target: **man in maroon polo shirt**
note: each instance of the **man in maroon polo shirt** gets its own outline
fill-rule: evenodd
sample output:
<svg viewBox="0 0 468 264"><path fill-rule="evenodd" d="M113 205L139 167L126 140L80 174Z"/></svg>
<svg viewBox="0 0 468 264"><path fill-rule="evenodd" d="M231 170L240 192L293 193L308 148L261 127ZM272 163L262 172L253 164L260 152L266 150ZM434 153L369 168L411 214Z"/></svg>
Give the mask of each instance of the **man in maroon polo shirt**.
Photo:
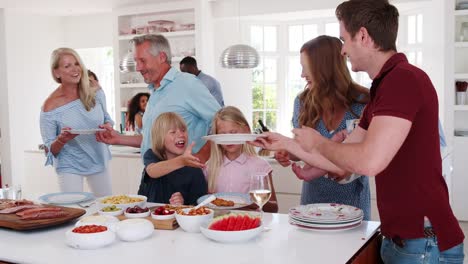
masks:
<svg viewBox="0 0 468 264"><path fill-rule="evenodd" d="M373 80L371 91L371 100L365 109L359 125L348 137L343 144L333 142L323 137L313 129L305 127L293 130L296 140L303 149L294 152L302 161L319 160L329 166L335 165L343 170L376 177L377 202L381 220L381 232L385 237L381 250L381 256L385 263L463 263L464 256L463 249L464 235L450 207L447 187L442 175L442 170L438 130L438 100L436 92L428 76L421 70L409 64L404 54L397 53L395 43L398 30L398 10L386 0L350 0L339 5L335 11L340 24L340 34L343 41L342 54L348 58L352 65L352 71L366 71ZM269 133L267 138L259 139L255 145L274 150L287 148L292 149L290 140L277 134Z"/></svg>

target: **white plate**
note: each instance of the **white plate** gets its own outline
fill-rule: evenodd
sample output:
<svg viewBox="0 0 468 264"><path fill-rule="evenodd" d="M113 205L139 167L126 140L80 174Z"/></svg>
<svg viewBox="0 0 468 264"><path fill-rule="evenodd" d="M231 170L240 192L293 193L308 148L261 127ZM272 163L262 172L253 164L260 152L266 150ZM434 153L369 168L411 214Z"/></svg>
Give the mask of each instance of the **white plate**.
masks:
<svg viewBox="0 0 468 264"><path fill-rule="evenodd" d="M203 139L212 141L216 143L217 144L229 145L234 144L243 144L248 141L254 141L259 137L264 137L267 135L257 134L239 134L236 133L232 134L220 134L210 135L202 137Z"/></svg>
<svg viewBox="0 0 468 264"><path fill-rule="evenodd" d="M61 192L57 193L52 193L41 196L39 198L42 202L50 204L73 204L95 199L93 194L88 192Z"/></svg>
<svg viewBox="0 0 468 264"><path fill-rule="evenodd" d="M344 227L334 228L319 228L309 227L297 224L290 222L290 224L295 226L299 228L300 229L311 231L328 232L338 232L352 229L356 228L360 226L362 222L360 222L354 225Z"/></svg>
<svg viewBox="0 0 468 264"><path fill-rule="evenodd" d="M302 205L294 207L289 210L289 215L300 218L315 222L340 222L352 220L360 217L363 215L363 211L361 209L348 205L339 204L333 203L319 203L315 204Z"/></svg>
<svg viewBox="0 0 468 264"><path fill-rule="evenodd" d="M223 209L225 210L241 208L252 204L252 202L248 194L240 193L233 193L226 192L222 193L214 193L214 194L217 198L221 198L225 200L229 200L234 202L234 206L217 206L211 203L207 204L206 207L213 209ZM197 199L197 204L199 204L212 194L207 194Z"/></svg>
<svg viewBox="0 0 468 264"><path fill-rule="evenodd" d="M342 221L330 222L311 221L307 219L295 217L296 216L289 215L289 218L295 221L304 223L305 224L316 225L325 226L329 226L344 225L358 222L363 220L363 216L361 216L358 218L346 221Z"/></svg>
<svg viewBox="0 0 468 264"><path fill-rule="evenodd" d="M229 243L234 243L247 241L252 239L258 236L264 229L263 225L260 225L259 227L251 229L239 231L221 231L208 229L208 223L205 223L200 226L201 233L210 239L218 242Z"/></svg>
<svg viewBox="0 0 468 264"><path fill-rule="evenodd" d="M289 222L295 224L310 228L329 229L335 229L344 228L355 225L362 222L362 218L358 219L358 220L347 223L326 224L314 223L310 223L298 220L293 218L289 218Z"/></svg>
<svg viewBox="0 0 468 264"><path fill-rule="evenodd" d="M66 130L72 134L95 134L96 132L105 131L105 129L72 129L70 130Z"/></svg>

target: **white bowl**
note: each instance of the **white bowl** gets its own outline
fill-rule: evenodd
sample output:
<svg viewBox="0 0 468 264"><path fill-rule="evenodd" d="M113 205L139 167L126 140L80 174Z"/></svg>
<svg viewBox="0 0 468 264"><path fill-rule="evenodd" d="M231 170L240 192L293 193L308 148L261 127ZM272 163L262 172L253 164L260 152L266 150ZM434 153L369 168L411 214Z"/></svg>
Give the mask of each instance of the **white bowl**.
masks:
<svg viewBox="0 0 468 264"><path fill-rule="evenodd" d="M200 232L200 227L203 223L207 223L211 220L213 219L214 211L211 209L206 208L211 212L209 214L203 215L182 215L177 212L175 214L176 219L179 225L183 230L187 232L194 233ZM182 209L184 213L190 212L189 211L193 208L184 208L186 209Z"/></svg>
<svg viewBox="0 0 468 264"><path fill-rule="evenodd" d="M115 224L115 231L120 240L127 241L136 241L144 239L151 236L154 230L154 226L152 222L146 219L140 219L127 219Z"/></svg>
<svg viewBox="0 0 468 264"><path fill-rule="evenodd" d="M150 215L150 211L149 208L147 212L139 213L129 213L125 211L124 213L125 217L130 218L141 218L148 217Z"/></svg>
<svg viewBox="0 0 468 264"><path fill-rule="evenodd" d="M90 225L101 225L106 226L111 229L113 229L113 225L121 220L114 216L104 215L91 215L89 216L85 216L80 219L75 225L77 228L77 226Z"/></svg>
<svg viewBox="0 0 468 264"><path fill-rule="evenodd" d="M163 215L157 215L153 213L151 213L151 217L156 220L165 220L174 219L176 213L174 212L173 214Z"/></svg>
<svg viewBox="0 0 468 264"><path fill-rule="evenodd" d="M238 231L221 231L208 229L209 223L205 223L200 226L201 233L206 236L206 237L215 241L226 243L235 243L247 241L252 239L258 236L263 230L263 225L260 225L259 227L251 229Z"/></svg>
<svg viewBox="0 0 468 264"><path fill-rule="evenodd" d="M122 210L120 207L118 211L102 211L102 210L101 208L98 212L99 215L108 216L117 216L122 215L124 211L123 212L123 208Z"/></svg>
<svg viewBox="0 0 468 264"><path fill-rule="evenodd" d="M66 231L66 244L73 248L80 249L95 249L103 247L112 244L115 240L116 234L109 229L103 232L93 233L75 233L70 230Z"/></svg>
<svg viewBox="0 0 468 264"><path fill-rule="evenodd" d="M142 195L125 195L131 198L138 198L143 199L143 200L139 202L127 203L122 202L112 203L111 202L107 203L102 202L112 197L117 197L123 195L110 195L112 196L108 196L97 199L97 204L99 209L109 206L113 205L124 210L129 207L139 206L140 207L146 207L147 197Z"/></svg>

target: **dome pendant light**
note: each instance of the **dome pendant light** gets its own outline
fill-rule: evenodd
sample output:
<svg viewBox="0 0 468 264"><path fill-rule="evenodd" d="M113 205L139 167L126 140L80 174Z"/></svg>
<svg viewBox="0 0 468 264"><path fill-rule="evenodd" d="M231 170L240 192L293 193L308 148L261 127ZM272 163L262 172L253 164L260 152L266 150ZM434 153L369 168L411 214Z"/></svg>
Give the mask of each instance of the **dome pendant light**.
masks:
<svg viewBox="0 0 468 264"><path fill-rule="evenodd" d="M240 69L254 68L258 66L260 59L258 52L252 47L248 45L242 44L237 44L229 47L225 49L222 53L220 57L220 63L223 68ZM240 32L240 0L238 0L238 19L239 23L238 27Z"/></svg>
<svg viewBox="0 0 468 264"><path fill-rule="evenodd" d="M136 70L136 63L134 59L134 54L131 47L133 46L133 40L129 41L129 49L128 51L121 60L119 66L120 70L122 73L131 72L135 72Z"/></svg>

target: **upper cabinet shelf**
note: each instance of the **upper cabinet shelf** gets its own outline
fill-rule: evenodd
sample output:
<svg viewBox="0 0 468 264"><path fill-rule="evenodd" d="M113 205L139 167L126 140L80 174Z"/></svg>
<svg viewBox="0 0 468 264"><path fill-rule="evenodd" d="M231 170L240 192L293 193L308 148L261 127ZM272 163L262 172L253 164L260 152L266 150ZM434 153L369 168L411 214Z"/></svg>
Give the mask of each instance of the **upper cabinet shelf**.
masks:
<svg viewBox="0 0 468 264"><path fill-rule="evenodd" d="M175 37L191 36L195 35L195 30L186 30L184 31L165 32L156 32L153 34L159 34L163 35L168 38ZM122 35L118 37L120 41L121 40L130 40L137 36L145 35L143 34L130 34L128 35Z"/></svg>

